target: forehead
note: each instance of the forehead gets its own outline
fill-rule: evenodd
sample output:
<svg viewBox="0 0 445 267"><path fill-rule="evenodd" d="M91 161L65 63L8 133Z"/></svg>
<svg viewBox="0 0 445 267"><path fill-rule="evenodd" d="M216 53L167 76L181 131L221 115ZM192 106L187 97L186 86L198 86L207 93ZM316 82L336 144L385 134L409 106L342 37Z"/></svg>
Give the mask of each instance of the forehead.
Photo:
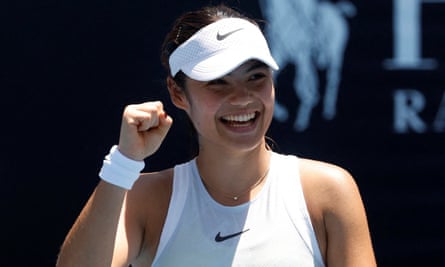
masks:
<svg viewBox="0 0 445 267"><path fill-rule="evenodd" d="M258 60L249 60L245 62L228 74L229 75L233 74L235 72L247 72L260 68L269 68L269 66L263 62Z"/></svg>

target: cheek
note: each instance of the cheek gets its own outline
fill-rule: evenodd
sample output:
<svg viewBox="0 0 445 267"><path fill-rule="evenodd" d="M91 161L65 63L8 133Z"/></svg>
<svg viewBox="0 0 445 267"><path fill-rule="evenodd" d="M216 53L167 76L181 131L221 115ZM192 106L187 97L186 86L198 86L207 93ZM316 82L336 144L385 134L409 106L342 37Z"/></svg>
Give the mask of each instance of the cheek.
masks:
<svg viewBox="0 0 445 267"><path fill-rule="evenodd" d="M194 99L190 108L189 112L189 116L197 128L207 127L211 125L215 118L216 111L218 110L219 105L210 99L208 98L201 98L197 99Z"/></svg>
<svg viewBox="0 0 445 267"><path fill-rule="evenodd" d="M273 86L269 95L270 98L272 103L274 103L275 99L275 89Z"/></svg>
<svg viewBox="0 0 445 267"><path fill-rule="evenodd" d="M273 87L269 90L266 90L262 96L262 100L264 104L265 112L266 122L268 125L272 121L274 109L275 101L275 91Z"/></svg>
<svg viewBox="0 0 445 267"><path fill-rule="evenodd" d="M264 103L267 108L271 107L273 108L275 101L275 90L273 86L269 88L271 89L264 90L262 95L262 99Z"/></svg>

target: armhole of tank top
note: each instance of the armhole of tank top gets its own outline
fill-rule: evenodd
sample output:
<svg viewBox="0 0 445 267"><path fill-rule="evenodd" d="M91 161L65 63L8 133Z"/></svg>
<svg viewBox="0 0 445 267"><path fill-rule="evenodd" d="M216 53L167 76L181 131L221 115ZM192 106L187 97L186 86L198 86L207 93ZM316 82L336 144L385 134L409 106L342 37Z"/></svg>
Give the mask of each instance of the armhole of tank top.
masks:
<svg viewBox="0 0 445 267"><path fill-rule="evenodd" d="M178 221L179 221L184 207L190 181L189 176L189 171L188 164L183 164L175 167L173 177L172 193L166 218L162 231L158 247L156 253L155 257L153 260L152 266L154 266L158 258L162 253L168 242L172 236L176 228Z"/></svg>
<svg viewBox="0 0 445 267"><path fill-rule="evenodd" d="M300 212L304 217L305 226L307 229L307 235L305 235L299 231L299 234L306 244L307 244L308 248L313 254L316 265L314 266L325 267L324 260L323 260L314 228L312 224L309 212L307 208L307 204L305 199L302 185L299 164L299 158L296 156L287 156L287 169L292 165L292 170L288 173L292 176L288 178L292 181L286 187L287 190L291 190L293 187L293 191L290 191L286 194L287 198L286 203L302 203L298 207L300 208ZM297 213L293 211L286 205L292 221L293 221L294 225L300 225L298 222ZM297 194L295 193L294 189L298 190ZM290 186L293 184L295 186Z"/></svg>

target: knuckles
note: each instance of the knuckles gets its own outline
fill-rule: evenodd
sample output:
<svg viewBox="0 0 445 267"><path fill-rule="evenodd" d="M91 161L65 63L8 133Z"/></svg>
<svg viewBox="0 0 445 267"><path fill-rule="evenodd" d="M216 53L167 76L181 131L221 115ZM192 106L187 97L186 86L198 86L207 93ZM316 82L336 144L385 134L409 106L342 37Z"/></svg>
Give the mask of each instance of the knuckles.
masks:
<svg viewBox="0 0 445 267"><path fill-rule="evenodd" d="M133 123L148 120L155 120L157 121L160 117L165 116L165 112L163 109L163 105L161 101L154 101L152 102L147 102L140 104L131 104L126 106L124 110L123 115L124 119L129 123ZM154 122L155 124L158 122Z"/></svg>

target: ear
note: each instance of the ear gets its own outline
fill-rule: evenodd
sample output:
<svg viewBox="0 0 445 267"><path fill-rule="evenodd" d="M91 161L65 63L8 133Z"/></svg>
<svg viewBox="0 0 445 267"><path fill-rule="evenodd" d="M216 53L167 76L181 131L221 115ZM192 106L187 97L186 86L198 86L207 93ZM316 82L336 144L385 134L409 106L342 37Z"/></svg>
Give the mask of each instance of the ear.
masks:
<svg viewBox="0 0 445 267"><path fill-rule="evenodd" d="M189 103L184 90L178 86L171 76L167 76L167 85L169 93L171 100L175 106L183 110L187 111L189 108Z"/></svg>

